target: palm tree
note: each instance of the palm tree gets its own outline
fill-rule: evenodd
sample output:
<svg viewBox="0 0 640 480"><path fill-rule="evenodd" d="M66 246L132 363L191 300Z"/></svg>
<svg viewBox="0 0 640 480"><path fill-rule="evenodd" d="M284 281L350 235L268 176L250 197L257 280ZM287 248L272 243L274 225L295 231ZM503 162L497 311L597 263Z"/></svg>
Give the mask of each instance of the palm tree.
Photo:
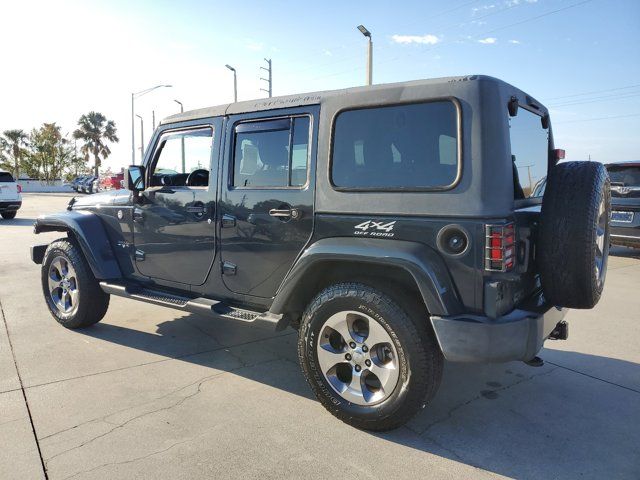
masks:
<svg viewBox="0 0 640 480"><path fill-rule="evenodd" d="M117 143L119 139L116 134L117 130L115 124L112 120L108 120L102 113L92 111L87 114L81 116L78 123L79 128L73 132L73 137L77 139L81 140L85 143L81 148L81 152L87 157L93 154L94 160L95 176L99 176L99 169L102 160L106 159L110 155L111 151L106 142L113 142Z"/></svg>
<svg viewBox="0 0 640 480"><path fill-rule="evenodd" d="M0 138L0 149L6 153L13 162L14 174L16 179L18 179L20 174L20 166L26 146L27 146L28 136L23 130L19 129L5 130Z"/></svg>

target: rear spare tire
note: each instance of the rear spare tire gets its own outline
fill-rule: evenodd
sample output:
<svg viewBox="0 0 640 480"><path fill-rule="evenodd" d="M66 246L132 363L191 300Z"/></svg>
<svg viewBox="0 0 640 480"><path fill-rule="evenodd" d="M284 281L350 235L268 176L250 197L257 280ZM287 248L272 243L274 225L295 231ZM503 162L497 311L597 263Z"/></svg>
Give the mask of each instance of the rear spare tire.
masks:
<svg viewBox="0 0 640 480"><path fill-rule="evenodd" d="M554 305L563 307L587 309L594 307L600 299L605 279L609 250L610 184L608 175L603 164L592 162L566 162L554 166L549 173L543 200L540 233L537 256L544 294L546 299Z"/></svg>

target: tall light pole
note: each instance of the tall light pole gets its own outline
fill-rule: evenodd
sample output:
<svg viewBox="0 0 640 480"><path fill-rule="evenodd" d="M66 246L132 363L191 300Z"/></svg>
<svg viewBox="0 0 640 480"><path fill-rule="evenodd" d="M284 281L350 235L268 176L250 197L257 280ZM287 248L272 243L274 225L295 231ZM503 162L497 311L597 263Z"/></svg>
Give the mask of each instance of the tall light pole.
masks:
<svg viewBox="0 0 640 480"><path fill-rule="evenodd" d="M228 64L225 64L226 68L227 68L233 72L234 80L234 102L237 102L237 74L236 69Z"/></svg>
<svg viewBox="0 0 640 480"><path fill-rule="evenodd" d="M141 152L141 163L143 163L144 157L144 126L143 117L139 115L134 115L140 119L141 139L141 148L140 146Z"/></svg>
<svg viewBox="0 0 640 480"><path fill-rule="evenodd" d="M367 85L372 85L372 62L373 50L372 37L371 32L366 29L363 25L359 25L357 28L364 36L368 38L368 44L367 67Z"/></svg>
<svg viewBox="0 0 640 480"><path fill-rule="evenodd" d="M182 173L186 173L185 170L185 149L184 136L181 136L181 151L182 169ZM183 113L184 111L183 103L175 99L174 98L174 102L180 105L180 112Z"/></svg>
<svg viewBox="0 0 640 480"><path fill-rule="evenodd" d="M138 92L131 93L131 144L132 164L135 164L135 112L134 103L135 99L140 97L156 89L165 87L168 88L172 85L158 85Z"/></svg>

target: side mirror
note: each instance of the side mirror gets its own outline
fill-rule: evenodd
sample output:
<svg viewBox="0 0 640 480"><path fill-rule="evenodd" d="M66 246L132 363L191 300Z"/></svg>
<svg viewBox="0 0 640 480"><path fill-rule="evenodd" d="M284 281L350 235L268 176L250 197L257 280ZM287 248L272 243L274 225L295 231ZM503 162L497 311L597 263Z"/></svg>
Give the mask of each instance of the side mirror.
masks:
<svg viewBox="0 0 640 480"><path fill-rule="evenodd" d="M145 190L145 167L138 165L130 165L126 170L124 177L125 188L131 191L135 192L139 192Z"/></svg>

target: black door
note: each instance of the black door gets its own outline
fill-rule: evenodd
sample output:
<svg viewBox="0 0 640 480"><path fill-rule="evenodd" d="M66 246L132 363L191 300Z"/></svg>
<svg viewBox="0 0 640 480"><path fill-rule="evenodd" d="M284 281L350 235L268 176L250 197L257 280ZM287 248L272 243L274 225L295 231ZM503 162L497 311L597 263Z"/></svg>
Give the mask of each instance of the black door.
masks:
<svg viewBox="0 0 640 480"><path fill-rule="evenodd" d="M227 288L235 293L267 298L274 296L282 280L311 235L313 224L313 193L317 132L318 106L281 110L276 117L273 112L231 116L226 125L224 164L221 186L221 257L223 264L223 280Z"/></svg>
<svg viewBox="0 0 640 480"><path fill-rule="evenodd" d="M218 144L218 129L221 125L221 120L214 120L208 125L198 125L187 128L166 130L157 134L153 153L147 157L147 188L141 193L133 211L133 224L136 264L138 271L144 276L182 284L201 285L206 280L215 256L215 227Z"/></svg>

